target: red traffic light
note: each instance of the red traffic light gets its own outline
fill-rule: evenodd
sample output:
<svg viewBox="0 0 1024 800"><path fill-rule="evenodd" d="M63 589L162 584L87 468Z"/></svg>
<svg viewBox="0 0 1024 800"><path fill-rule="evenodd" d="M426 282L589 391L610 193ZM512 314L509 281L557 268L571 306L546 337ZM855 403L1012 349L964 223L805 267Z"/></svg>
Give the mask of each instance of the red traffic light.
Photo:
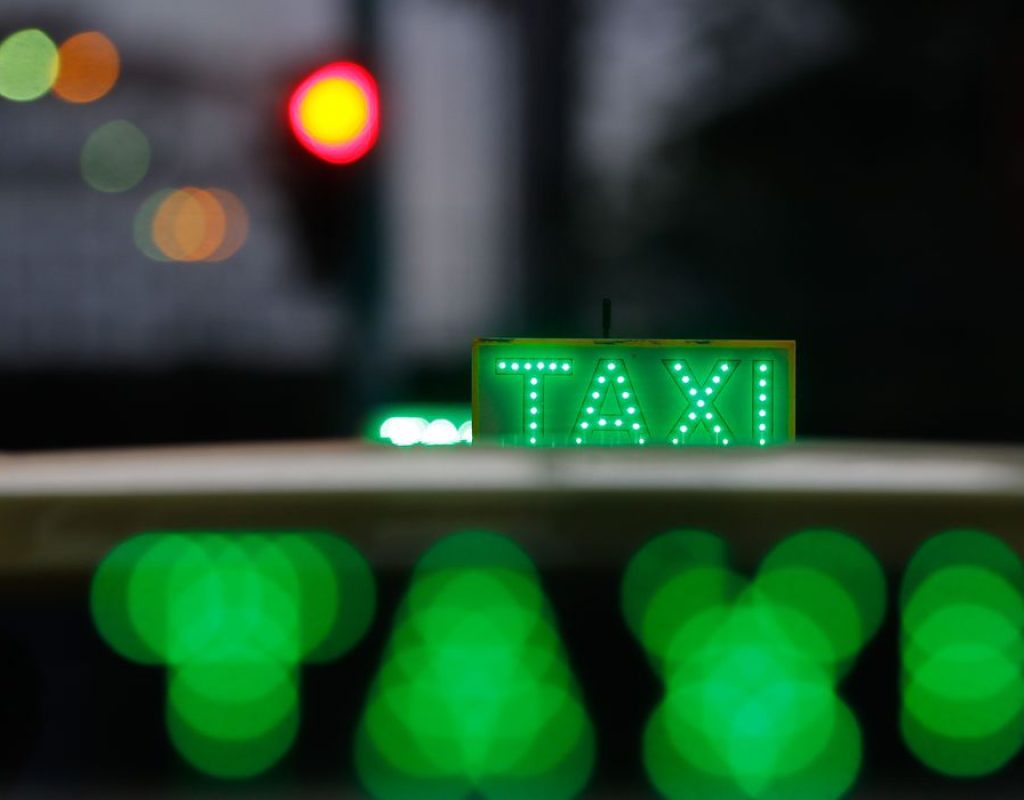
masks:
<svg viewBox="0 0 1024 800"><path fill-rule="evenodd" d="M291 96L289 104L289 116L292 129L299 142L309 151L325 161L336 164L352 163L365 155L376 144L379 128L379 99L376 81L366 69L352 62L334 62L318 69L304 79Z"/></svg>

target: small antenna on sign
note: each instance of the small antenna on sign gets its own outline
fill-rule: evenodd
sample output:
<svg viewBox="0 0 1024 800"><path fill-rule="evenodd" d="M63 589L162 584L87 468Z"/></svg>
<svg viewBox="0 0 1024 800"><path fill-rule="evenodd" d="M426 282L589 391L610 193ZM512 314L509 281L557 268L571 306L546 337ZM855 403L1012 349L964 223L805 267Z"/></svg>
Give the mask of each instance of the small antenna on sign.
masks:
<svg viewBox="0 0 1024 800"><path fill-rule="evenodd" d="M612 314L612 304L611 299L606 297L602 302L602 337L606 339L610 338Z"/></svg>

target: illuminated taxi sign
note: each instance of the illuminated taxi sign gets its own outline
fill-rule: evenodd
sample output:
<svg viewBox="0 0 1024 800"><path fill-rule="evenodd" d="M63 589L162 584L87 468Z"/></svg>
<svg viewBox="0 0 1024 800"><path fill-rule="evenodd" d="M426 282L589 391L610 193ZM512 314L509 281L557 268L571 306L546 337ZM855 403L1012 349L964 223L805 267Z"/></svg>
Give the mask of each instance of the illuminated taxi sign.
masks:
<svg viewBox="0 0 1024 800"><path fill-rule="evenodd" d="M794 439L795 343L791 341L508 339L477 339L473 347L473 430L476 441L511 446L631 446L766 446Z"/></svg>

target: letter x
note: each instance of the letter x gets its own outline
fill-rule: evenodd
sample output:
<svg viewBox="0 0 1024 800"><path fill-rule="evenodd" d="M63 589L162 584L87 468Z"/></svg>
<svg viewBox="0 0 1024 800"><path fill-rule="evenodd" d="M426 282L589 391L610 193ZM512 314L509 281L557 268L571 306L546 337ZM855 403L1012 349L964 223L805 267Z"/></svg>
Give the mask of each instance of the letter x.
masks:
<svg viewBox="0 0 1024 800"><path fill-rule="evenodd" d="M721 413L716 407L716 402L722 390L736 371L739 360L720 360L716 362L706 379L702 382L697 379L687 361L680 359L667 359L662 362L687 403L667 437L670 444L680 446L687 444L695 432L702 426L706 428L715 444L721 446L728 446L735 443L735 437Z"/></svg>

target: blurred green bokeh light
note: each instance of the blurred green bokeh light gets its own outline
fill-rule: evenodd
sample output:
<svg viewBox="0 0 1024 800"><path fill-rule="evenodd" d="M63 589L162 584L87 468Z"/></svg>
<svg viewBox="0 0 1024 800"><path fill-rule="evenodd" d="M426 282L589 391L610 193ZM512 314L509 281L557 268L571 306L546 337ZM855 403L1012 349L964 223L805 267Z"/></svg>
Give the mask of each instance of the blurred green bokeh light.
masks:
<svg viewBox="0 0 1024 800"><path fill-rule="evenodd" d="M57 77L59 64L58 49L52 40L39 29L26 29L10 34L0 45L0 96L9 100L25 102L40 98L49 91Z"/></svg>
<svg viewBox="0 0 1024 800"><path fill-rule="evenodd" d="M858 774L861 755L860 732L855 718L837 693L837 684L852 660L880 625L885 605L885 581L875 557L854 539L832 531L808 531L785 540L765 558L753 583L730 570L723 541L699 531L676 531L652 540L633 557L624 575L622 597L624 615L665 683L665 696L649 722L644 737L644 762L656 789L669 798L837 798L850 787Z"/></svg>
<svg viewBox="0 0 1024 800"><path fill-rule="evenodd" d="M91 595L92 614L100 634L121 655L138 663L167 665L169 671L166 715L169 734L179 752L198 770L223 778L244 778L266 771L288 751L298 727L299 664L333 659L355 644L367 628L374 614L375 586L367 564L352 547L337 537L318 533L228 534L149 533L127 540L107 555L94 576Z"/></svg>
<svg viewBox="0 0 1024 800"><path fill-rule="evenodd" d="M440 446L468 445L472 443L472 412L469 405L449 404L418 404L414 405L392 405L378 408L369 417L364 428L364 439L379 444L407 447L419 445Z"/></svg>
<svg viewBox="0 0 1024 800"><path fill-rule="evenodd" d="M565 798L580 794L593 768L593 732L535 570L527 555L508 540L486 533L462 533L441 541L421 559L399 614L385 658L369 698L357 737L356 764L365 788L376 798L437 797Z"/></svg>
<svg viewBox="0 0 1024 800"><path fill-rule="evenodd" d="M116 120L98 127L87 139L82 149L80 162L83 179L92 188L102 192L115 193L127 191L137 185L146 175L150 162L150 148L147 136L133 124L124 120Z"/></svg>
<svg viewBox="0 0 1024 800"><path fill-rule="evenodd" d="M902 619L903 703L901 725L907 745L923 763L943 774L965 777L986 775L1000 768L1018 753L1024 741L1024 680L1020 671L1024 662L1024 568L1019 557L1001 541L980 531L960 530L937 535L920 548L906 569L901 593Z"/></svg>

